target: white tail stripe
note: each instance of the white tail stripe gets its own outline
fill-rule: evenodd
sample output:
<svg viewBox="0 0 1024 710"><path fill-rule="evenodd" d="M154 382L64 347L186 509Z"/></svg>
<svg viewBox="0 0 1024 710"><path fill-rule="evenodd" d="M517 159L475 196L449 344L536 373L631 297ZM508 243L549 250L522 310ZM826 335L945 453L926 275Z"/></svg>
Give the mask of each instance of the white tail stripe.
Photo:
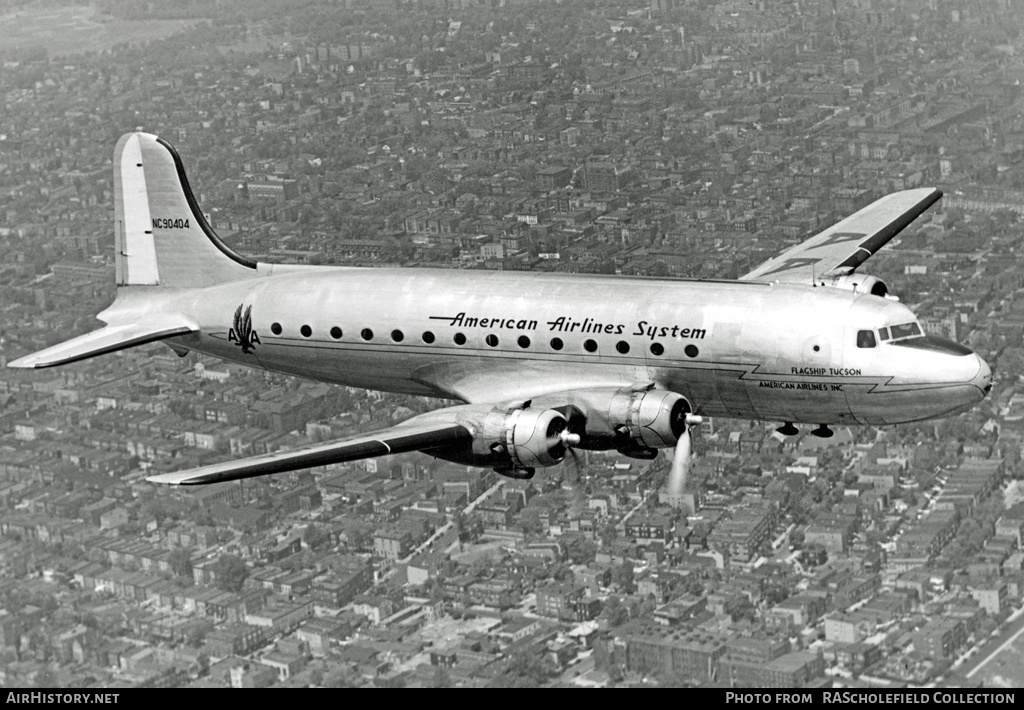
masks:
<svg viewBox="0 0 1024 710"><path fill-rule="evenodd" d="M144 163L138 135L132 135L125 144L121 157L122 193L124 215L125 245L123 257L127 273L123 276L124 283L135 285L159 285L159 275L149 202Z"/></svg>

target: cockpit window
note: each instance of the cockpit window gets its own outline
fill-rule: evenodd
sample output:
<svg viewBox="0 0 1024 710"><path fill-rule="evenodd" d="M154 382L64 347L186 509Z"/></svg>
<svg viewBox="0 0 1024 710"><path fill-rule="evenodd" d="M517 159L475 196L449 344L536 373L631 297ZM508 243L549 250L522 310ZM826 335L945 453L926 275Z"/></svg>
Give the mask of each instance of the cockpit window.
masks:
<svg viewBox="0 0 1024 710"><path fill-rule="evenodd" d="M889 329L886 327L884 327L879 329L880 340L883 342L888 341L890 338Z"/></svg>
<svg viewBox="0 0 1024 710"><path fill-rule="evenodd" d="M874 348L876 344L874 331L870 330L859 330L857 336L857 348Z"/></svg>
<svg viewBox="0 0 1024 710"><path fill-rule="evenodd" d="M913 337L923 335L919 325L915 322L908 323L890 326L891 335L893 340L902 338Z"/></svg>
<svg viewBox="0 0 1024 710"><path fill-rule="evenodd" d="M900 347L905 347L941 353L960 357L973 355L973 351L968 348L946 339L932 334L928 334L917 337L905 338L899 341L895 341L892 345Z"/></svg>

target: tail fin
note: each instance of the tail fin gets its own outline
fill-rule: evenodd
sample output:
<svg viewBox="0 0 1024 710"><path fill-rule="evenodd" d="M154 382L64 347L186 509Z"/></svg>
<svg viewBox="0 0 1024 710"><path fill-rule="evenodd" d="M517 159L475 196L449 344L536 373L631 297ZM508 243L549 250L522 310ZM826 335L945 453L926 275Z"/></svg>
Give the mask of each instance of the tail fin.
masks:
<svg viewBox="0 0 1024 710"><path fill-rule="evenodd" d="M256 277L256 263L236 253L221 241L205 219L189 186L180 157L168 143L154 135L138 132L124 135L117 143L114 154L114 174L116 277L118 286L141 285L180 288L206 287L220 283Z"/></svg>

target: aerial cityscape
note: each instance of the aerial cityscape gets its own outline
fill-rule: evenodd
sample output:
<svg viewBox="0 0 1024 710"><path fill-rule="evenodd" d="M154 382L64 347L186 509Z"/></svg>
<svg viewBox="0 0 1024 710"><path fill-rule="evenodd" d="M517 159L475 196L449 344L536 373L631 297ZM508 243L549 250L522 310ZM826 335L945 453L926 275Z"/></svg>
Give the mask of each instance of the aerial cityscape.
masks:
<svg viewBox="0 0 1024 710"><path fill-rule="evenodd" d="M847 689L1024 687L1024 320L1024 11L1014 0L248 0L134 2L130 0L0 0L0 621L0 688L267 687L663 687ZM925 331L972 348L993 368L994 388L966 414L906 425L819 427L706 416L691 427L693 459L681 494L668 485L674 454L578 450L526 480L413 452L195 487L160 486L146 479L379 430L458 402L333 385L250 368L156 343L49 370L12 370L6 364L100 327L94 317L115 298L114 145L132 130L159 135L178 148L205 218L232 250L258 261L286 264L613 275L708 282L736 278L890 193L934 186L944 195L864 267L917 315ZM246 310L242 350L254 347ZM437 319L465 326L466 311Z"/></svg>

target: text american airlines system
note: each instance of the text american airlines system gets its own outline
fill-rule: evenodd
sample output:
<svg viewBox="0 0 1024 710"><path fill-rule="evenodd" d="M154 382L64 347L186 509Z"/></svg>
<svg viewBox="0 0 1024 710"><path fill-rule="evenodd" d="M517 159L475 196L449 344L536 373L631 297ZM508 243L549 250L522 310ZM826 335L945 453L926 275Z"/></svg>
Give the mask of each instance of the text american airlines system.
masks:
<svg viewBox="0 0 1024 710"><path fill-rule="evenodd" d="M430 316L430 320L444 320L454 327L473 327L515 330L537 330L539 325L538 320L495 317L478 317L468 316L464 311L452 316ZM626 334L627 325L620 323L602 323L589 318L580 320L565 316L560 316L554 320L546 321L548 332L592 334L610 334L621 335ZM637 322L629 334L636 336L646 336L652 340L661 337L704 339L707 333L706 329L674 325L653 324L643 320Z"/></svg>

